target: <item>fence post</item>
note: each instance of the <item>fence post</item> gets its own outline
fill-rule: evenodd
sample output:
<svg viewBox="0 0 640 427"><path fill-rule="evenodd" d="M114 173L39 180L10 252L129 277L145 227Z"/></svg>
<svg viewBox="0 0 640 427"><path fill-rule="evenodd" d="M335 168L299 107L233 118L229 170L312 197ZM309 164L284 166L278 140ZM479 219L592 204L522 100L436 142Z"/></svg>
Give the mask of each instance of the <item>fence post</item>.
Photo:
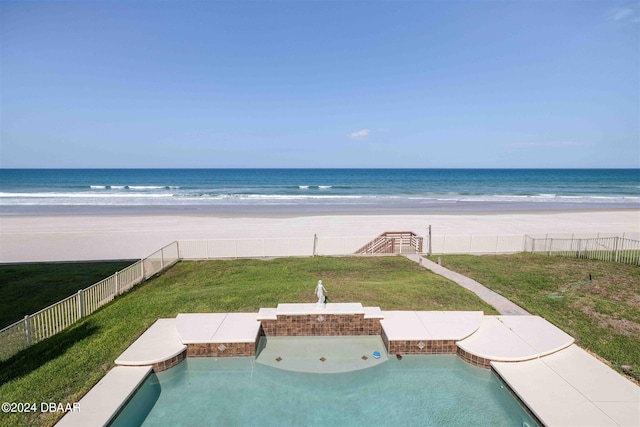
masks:
<svg viewBox="0 0 640 427"><path fill-rule="evenodd" d="M78 301L78 307L79 317L81 318L85 316L85 308L83 294L83 289L79 290L77 295Z"/></svg>
<svg viewBox="0 0 640 427"><path fill-rule="evenodd" d="M430 224L428 227L428 256L431 256L432 254L432 227Z"/></svg>
<svg viewBox="0 0 640 427"><path fill-rule="evenodd" d="M313 249L313 254L314 258L316 256L317 242L317 234L314 234Z"/></svg>
<svg viewBox="0 0 640 427"><path fill-rule="evenodd" d="M31 346L32 342L31 333L31 326L30 317L29 315L25 315L25 324L26 336L27 346Z"/></svg>
<svg viewBox="0 0 640 427"><path fill-rule="evenodd" d="M161 251L161 269L159 270L163 270L164 268L164 248L161 248L160 253Z"/></svg>
<svg viewBox="0 0 640 427"><path fill-rule="evenodd" d="M551 238L550 240L549 238L548 254L548 256L551 256L552 249L553 243L553 239Z"/></svg>
<svg viewBox="0 0 640 427"><path fill-rule="evenodd" d="M141 267L141 281L144 281L145 279L144 263L144 259L141 259L140 265Z"/></svg>
<svg viewBox="0 0 640 427"><path fill-rule="evenodd" d="M115 275L115 291L114 296L116 296L120 294L119 289L119 278L120 272L116 272Z"/></svg>
<svg viewBox="0 0 640 427"><path fill-rule="evenodd" d="M578 239L578 258L581 258L582 252L582 239Z"/></svg>
<svg viewBox="0 0 640 427"><path fill-rule="evenodd" d="M619 237L615 237L614 249L615 259L615 260L613 261L618 262L618 249Z"/></svg>

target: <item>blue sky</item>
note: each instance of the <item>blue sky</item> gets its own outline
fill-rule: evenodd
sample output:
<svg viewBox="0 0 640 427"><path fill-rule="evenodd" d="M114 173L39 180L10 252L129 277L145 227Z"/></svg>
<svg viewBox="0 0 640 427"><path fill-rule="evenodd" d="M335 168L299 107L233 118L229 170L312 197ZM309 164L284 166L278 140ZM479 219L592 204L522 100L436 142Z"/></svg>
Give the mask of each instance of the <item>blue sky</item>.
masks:
<svg viewBox="0 0 640 427"><path fill-rule="evenodd" d="M583 167L640 167L640 3L609 1L313 1L95 1L0 2L1 167Z"/></svg>

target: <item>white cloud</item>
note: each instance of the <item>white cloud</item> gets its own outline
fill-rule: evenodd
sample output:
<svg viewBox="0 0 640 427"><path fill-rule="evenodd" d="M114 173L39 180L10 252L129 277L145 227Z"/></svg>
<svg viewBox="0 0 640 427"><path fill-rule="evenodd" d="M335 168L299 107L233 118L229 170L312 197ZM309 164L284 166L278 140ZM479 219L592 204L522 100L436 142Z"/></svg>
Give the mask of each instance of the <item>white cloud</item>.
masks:
<svg viewBox="0 0 640 427"><path fill-rule="evenodd" d="M363 140L364 139L368 139L368 138L370 134L370 130L368 129L363 129L358 131L350 133L350 138L353 139Z"/></svg>
<svg viewBox="0 0 640 427"><path fill-rule="evenodd" d="M610 10L609 15L610 19L617 22L622 21L626 21L637 22L640 20L637 12L633 9L629 7L616 7Z"/></svg>

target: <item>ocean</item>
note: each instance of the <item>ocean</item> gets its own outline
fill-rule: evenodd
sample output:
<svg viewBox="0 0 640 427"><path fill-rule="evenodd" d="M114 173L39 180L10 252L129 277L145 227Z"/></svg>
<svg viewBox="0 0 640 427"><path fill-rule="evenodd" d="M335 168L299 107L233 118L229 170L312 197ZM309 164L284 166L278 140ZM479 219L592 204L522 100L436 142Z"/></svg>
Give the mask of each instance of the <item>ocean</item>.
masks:
<svg viewBox="0 0 640 427"><path fill-rule="evenodd" d="M640 170L636 169L0 169L0 215L132 213L285 213L396 212L417 213L440 212L492 212L509 211L640 208Z"/></svg>

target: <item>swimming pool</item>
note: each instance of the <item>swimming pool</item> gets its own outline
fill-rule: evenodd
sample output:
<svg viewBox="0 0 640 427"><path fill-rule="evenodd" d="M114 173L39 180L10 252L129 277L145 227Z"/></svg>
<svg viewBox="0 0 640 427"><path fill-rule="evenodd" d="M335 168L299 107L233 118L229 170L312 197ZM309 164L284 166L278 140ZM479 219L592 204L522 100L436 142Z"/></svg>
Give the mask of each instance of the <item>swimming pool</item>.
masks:
<svg viewBox="0 0 640 427"><path fill-rule="evenodd" d="M399 360L394 358L373 367L347 373L323 374L288 371L258 363L251 357L215 358L190 358L173 368L150 376L112 424L117 427L138 425L149 426L242 426L249 425L272 426L378 426L385 425L458 426L462 425L489 426L510 426L537 425L523 407L516 401L491 371L469 365L454 355L408 355Z"/></svg>

